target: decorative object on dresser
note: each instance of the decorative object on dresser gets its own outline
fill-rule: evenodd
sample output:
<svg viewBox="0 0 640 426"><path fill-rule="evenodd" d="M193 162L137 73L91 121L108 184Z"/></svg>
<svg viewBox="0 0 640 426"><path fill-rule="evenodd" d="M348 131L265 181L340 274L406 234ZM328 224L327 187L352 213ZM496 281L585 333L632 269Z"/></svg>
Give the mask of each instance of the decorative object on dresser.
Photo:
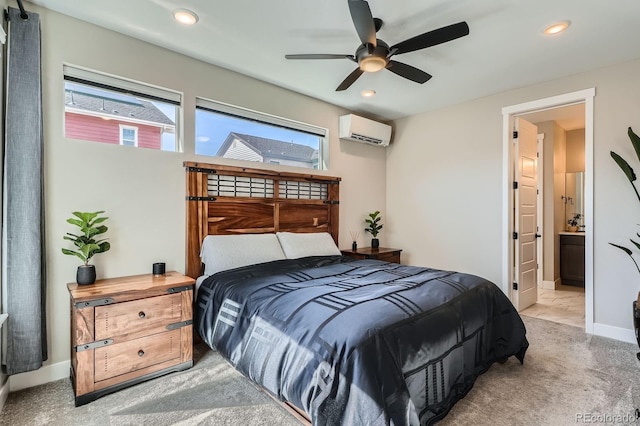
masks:
<svg viewBox="0 0 640 426"><path fill-rule="evenodd" d="M94 255L108 251L110 248L110 243L104 239L96 239L96 237L103 234L109 229L103 224L109 217L99 217L104 211L97 212L73 212L74 218L67 219L67 222L80 228L80 236L72 233L67 233L63 238L73 243L77 250L73 250L62 248L64 254L77 256L84 264L79 266L77 270L76 279L77 283L81 285L93 284L96 279L96 275L95 266L88 263Z"/></svg>
<svg viewBox="0 0 640 426"><path fill-rule="evenodd" d="M579 222L583 215L579 213L575 213L572 218L568 220L568 231L573 232L577 232L579 227Z"/></svg>
<svg viewBox="0 0 640 426"><path fill-rule="evenodd" d="M383 228L383 224L379 223L381 219L379 210L372 213L369 213L369 217L364 220L368 224L364 231L372 234L371 248L379 248L379 241L377 237L379 231Z"/></svg>
<svg viewBox="0 0 640 426"><path fill-rule="evenodd" d="M359 232L355 231L350 231L350 234L352 238L352 251L356 251L357 249L357 240L359 236Z"/></svg>
<svg viewBox="0 0 640 426"><path fill-rule="evenodd" d="M152 272L154 276L158 276L166 274L165 273L165 268L166 266L164 262L159 262L157 263L153 263L152 268Z"/></svg>
<svg viewBox="0 0 640 426"><path fill-rule="evenodd" d="M400 263L400 257L401 249L379 247L377 248L366 247L355 250L341 250L342 255L352 257L358 259L372 259L395 263Z"/></svg>
<svg viewBox="0 0 640 426"><path fill-rule="evenodd" d="M104 395L158 376L192 367L193 342L192 307L194 279L175 272L168 272L160 277L149 274L99 280L91 287L71 283L67 285L70 294L71 326L71 374L76 406L83 405Z"/></svg>

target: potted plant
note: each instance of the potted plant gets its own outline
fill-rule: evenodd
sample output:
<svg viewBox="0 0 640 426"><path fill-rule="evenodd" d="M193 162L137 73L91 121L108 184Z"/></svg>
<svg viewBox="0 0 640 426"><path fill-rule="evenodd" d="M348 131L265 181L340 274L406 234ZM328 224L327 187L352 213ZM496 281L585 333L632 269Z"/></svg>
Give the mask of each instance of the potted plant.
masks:
<svg viewBox="0 0 640 426"><path fill-rule="evenodd" d="M372 235L371 248L379 248L379 241L377 238L378 232L384 227L380 222L381 219L379 210L372 213L369 213L369 217L365 219L367 226L364 230Z"/></svg>
<svg viewBox="0 0 640 426"><path fill-rule="evenodd" d="M67 222L78 227L80 230L79 234L68 233L62 238L73 243L76 250L61 248L64 254L76 256L83 261L83 265L79 266L77 270L76 281L80 285L93 284L96 278L95 266L88 263L94 255L108 251L111 244L104 239L96 239L109 229L103 224L109 217L99 217L104 211L97 212L72 212L74 217L67 219Z"/></svg>
<svg viewBox="0 0 640 426"><path fill-rule="evenodd" d="M634 182L637 180L636 174L628 162L615 152L610 151L610 154L614 160L622 170L631 184L639 202L640 200L640 194ZM633 301L633 312L634 324L638 345L640 345L640 291L638 294L638 299ZM630 140L636 153L638 160L640 160L640 137L634 133L630 126L627 133ZM633 255L633 251L627 247L613 243L608 243L611 245L625 252L631 258L640 274L640 268L636 260ZM638 249L640 249L640 243L630 238L630 242ZM637 357L640 361L640 352L638 352ZM640 233L635 234L640 238Z"/></svg>
<svg viewBox="0 0 640 426"><path fill-rule="evenodd" d="M572 218L568 220L568 225L569 225L568 229L570 232L574 232L578 231L578 227L579 221L582 217L583 216L579 213L575 213Z"/></svg>

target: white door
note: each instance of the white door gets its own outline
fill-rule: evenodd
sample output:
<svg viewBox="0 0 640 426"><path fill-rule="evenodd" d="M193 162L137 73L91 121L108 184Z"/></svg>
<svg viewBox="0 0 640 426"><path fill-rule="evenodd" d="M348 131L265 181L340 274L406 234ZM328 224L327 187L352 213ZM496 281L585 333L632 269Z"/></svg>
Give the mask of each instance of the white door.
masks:
<svg viewBox="0 0 640 426"><path fill-rule="evenodd" d="M537 163L537 127L521 118L515 118L514 150L516 164L514 168L515 172L514 197L515 201L514 234L514 253L515 267L513 297L516 308L520 311L536 303L537 299Z"/></svg>

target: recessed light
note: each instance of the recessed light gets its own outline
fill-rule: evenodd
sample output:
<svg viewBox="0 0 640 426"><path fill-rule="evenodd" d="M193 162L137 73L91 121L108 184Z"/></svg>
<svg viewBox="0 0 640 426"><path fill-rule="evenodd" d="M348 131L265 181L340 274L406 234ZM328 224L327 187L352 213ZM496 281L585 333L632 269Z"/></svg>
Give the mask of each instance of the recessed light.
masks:
<svg viewBox="0 0 640 426"><path fill-rule="evenodd" d="M377 91L373 90L369 89L370 90L364 90L361 92L361 96L366 97L371 97L375 96L376 92Z"/></svg>
<svg viewBox="0 0 640 426"><path fill-rule="evenodd" d="M179 22L186 25L192 25L199 21L198 15L191 11L187 9L176 9L173 13L175 19Z"/></svg>
<svg viewBox="0 0 640 426"><path fill-rule="evenodd" d="M551 25L547 27L543 32L547 35L554 35L562 32L566 30L571 24L570 20L566 20L564 21L558 22Z"/></svg>

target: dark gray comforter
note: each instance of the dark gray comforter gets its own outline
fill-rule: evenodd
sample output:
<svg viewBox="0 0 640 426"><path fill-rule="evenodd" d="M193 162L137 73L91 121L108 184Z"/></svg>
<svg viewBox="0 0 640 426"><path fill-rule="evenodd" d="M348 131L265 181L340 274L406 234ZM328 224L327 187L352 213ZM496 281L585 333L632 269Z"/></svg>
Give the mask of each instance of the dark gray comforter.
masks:
<svg viewBox="0 0 640 426"><path fill-rule="evenodd" d="M240 371L280 399L289 401L309 414L314 425L407 425L430 424L443 417L455 403L470 390L477 376L487 370L492 363L514 355L522 362L528 345L523 322L506 296L491 282L473 275L367 260L354 261L338 256L276 261L219 273L208 278L199 290L196 308L197 330L208 345L216 349Z"/></svg>

